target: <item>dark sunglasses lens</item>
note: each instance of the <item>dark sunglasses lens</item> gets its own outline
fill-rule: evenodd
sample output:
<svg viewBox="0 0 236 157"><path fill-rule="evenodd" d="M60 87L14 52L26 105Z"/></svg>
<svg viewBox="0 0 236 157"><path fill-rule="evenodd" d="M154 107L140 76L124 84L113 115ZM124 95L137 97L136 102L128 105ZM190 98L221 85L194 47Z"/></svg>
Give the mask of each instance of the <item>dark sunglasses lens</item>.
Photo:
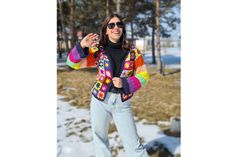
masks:
<svg viewBox="0 0 236 157"><path fill-rule="evenodd" d="M115 23L110 23L106 26L110 29L113 29L115 27Z"/></svg>
<svg viewBox="0 0 236 157"><path fill-rule="evenodd" d="M122 28L124 27L122 26L124 26L122 22L117 22L117 27Z"/></svg>

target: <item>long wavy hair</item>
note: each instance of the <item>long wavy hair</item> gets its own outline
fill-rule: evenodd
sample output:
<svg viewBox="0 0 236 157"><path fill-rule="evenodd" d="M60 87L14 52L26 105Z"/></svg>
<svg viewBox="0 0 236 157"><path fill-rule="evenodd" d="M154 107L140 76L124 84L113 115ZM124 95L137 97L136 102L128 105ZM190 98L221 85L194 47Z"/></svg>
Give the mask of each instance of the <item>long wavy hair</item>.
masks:
<svg viewBox="0 0 236 157"><path fill-rule="evenodd" d="M99 48L101 45L104 49L105 48L107 44L109 39L107 35L106 34L107 26L109 22L112 18L117 17L120 21L124 23L124 25L121 37L120 36L120 41L122 44L122 48L123 50L128 49L126 50L130 49L130 46L126 40L126 33L125 24L124 22L118 14L112 14L106 18L103 22L102 24L101 35L100 34L101 38L99 42L99 46L98 44Z"/></svg>

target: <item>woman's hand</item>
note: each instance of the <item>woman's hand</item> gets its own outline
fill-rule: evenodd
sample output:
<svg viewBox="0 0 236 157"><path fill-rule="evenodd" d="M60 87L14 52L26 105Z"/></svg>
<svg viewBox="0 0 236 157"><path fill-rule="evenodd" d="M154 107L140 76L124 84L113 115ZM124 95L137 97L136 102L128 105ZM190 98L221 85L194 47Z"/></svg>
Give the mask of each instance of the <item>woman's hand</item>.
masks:
<svg viewBox="0 0 236 157"><path fill-rule="evenodd" d="M113 78L112 79L113 83L115 87L120 88L124 87L122 85L122 80L120 78L116 77L115 77Z"/></svg>
<svg viewBox="0 0 236 157"><path fill-rule="evenodd" d="M95 46L98 44L98 35L93 33L90 33L84 37L81 41L80 44L82 48L88 47Z"/></svg>

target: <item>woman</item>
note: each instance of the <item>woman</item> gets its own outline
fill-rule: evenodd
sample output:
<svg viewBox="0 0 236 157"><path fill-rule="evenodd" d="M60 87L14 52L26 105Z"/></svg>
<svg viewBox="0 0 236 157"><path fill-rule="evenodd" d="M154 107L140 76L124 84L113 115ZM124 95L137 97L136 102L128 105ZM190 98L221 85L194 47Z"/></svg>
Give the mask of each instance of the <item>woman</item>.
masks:
<svg viewBox="0 0 236 157"><path fill-rule="evenodd" d="M80 68L93 66L95 61L98 69L97 79L92 90L92 97L90 105L91 115L92 130L95 148L96 157L111 157L111 154L109 146L108 132L110 120L112 117L124 146L126 153L128 157L148 157L147 153L140 141L137 132L131 108L130 99L133 95L140 87L144 86L149 79L149 76L141 54L137 49L128 47L125 40L126 34L125 26L120 17L116 14L115 14L108 17L103 23L102 28L101 38L98 45L98 35L91 33L84 37L79 44L74 47L68 55L67 64L74 69L80 69Z"/></svg>

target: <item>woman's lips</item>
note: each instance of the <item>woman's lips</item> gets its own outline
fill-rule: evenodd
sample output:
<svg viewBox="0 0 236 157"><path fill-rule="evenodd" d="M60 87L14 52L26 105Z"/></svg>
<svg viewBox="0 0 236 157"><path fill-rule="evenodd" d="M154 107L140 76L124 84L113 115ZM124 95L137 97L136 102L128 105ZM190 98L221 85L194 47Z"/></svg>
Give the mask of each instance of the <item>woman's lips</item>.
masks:
<svg viewBox="0 0 236 157"><path fill-rule="evenodd" d="M116 30L113 30L112 33L116 34L120 34L120 31Z"/></svg>

